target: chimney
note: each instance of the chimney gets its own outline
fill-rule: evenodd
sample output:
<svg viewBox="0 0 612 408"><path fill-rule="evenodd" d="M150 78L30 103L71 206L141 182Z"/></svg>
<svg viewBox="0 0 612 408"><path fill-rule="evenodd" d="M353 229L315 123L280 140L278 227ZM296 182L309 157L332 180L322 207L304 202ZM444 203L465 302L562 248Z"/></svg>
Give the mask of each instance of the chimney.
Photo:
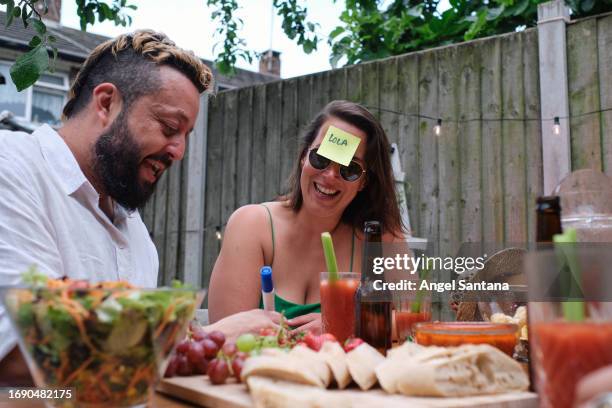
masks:
<svg viewBox="0 0 612 408"><path fill-rule="evenodd" d="M47 14L43 14L44 12L44 2L37 2L35 5L37 11L42 15L43 19L48 21L52 21L58 24L60 23L61 14L61 10L62 0L46 0L48 10Z"/></svg>
<svg viewBox="0 0 612 408"><path fill-rule="evenodd" d="M280 78L281 66L280 56L280 52L271 50L266 50L268 51L263 52L260 58L259 67L259 72L263 74L271 75Z"/></svg>

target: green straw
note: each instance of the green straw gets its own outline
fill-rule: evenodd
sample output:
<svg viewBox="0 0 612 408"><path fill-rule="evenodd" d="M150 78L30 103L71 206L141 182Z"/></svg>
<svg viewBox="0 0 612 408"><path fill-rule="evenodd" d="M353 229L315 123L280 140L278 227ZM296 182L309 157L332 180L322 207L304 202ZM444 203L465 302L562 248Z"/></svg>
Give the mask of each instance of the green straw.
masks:
<svg viewBox="0 0 612 408"><path fill-rule="evenodd" d="M335 282L338 278L338 269L337 264L332 238L329 232L325 232L321 234L322 244L328 272L329 274L329 282Z"/></svg>
<svg viewBox="0 0 612 408"><path fill-rule="evenodd" d="M581 276L577 260L575 244L577 241L577 234L575 229L568 229L562 234L553 235L553 240L555 244L561 244L555 248L560 249L560 255L566 261L571 273L568 285L563 292L570 296L580 296L581 292L580 288ZM572 322L582 322L585 318L585 309L584 302L578 301L566 301L562 303L563 316L566 320ZM573 285L572 277L578 286Z"/></svg>

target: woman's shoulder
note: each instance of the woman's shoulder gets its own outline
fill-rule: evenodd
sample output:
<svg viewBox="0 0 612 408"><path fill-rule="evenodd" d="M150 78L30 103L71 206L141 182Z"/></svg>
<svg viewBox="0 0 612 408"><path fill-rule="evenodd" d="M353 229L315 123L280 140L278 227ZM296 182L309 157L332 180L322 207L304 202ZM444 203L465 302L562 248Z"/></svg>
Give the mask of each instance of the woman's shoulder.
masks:
<svg viewBox="0 0 612 408"><path fill-rule="evenodd" d="M227 223L228 227L238 226L238 225L242 226L255 227L259 226L261 223L266 221L266 209L260 204L249 204L238 208L233 212L229 218Z"/></svg>

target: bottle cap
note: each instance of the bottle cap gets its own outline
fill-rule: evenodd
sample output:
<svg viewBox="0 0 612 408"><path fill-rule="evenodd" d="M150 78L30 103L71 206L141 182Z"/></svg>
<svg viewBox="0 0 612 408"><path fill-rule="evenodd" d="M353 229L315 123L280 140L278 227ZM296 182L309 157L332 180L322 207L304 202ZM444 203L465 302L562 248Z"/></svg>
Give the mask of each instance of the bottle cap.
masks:
<svg viewBox="0 0 612 408"><path fill-rule="evenodd" d="M262 287L262 291L266 293L272 292L273 290L272 271L271 267L267 266L263 266L260 271Z"/></svg>

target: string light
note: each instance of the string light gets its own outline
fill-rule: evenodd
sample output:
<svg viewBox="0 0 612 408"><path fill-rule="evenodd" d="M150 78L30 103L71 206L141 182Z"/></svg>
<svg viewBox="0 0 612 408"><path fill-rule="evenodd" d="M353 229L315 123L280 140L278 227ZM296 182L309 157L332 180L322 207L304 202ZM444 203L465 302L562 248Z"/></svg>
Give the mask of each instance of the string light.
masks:
<svg viewBox="0 0 612 408"><path fill-rule="evenodd" d="M434 133L436 136L440 136L441 132L442 120L443 119L439 118L438 117L436 125L434 127Z"/></svg>
<svg viewBox="0 0 612 408"><path fill-rule="evenodd" d="M554 117L553 131L554 135L560 135L560 130L561 132L560 125L560 119L557 115L556 117Z"/></svg>
<svg viewBox="0 0 612 408"><path fill-rule="evenodd" d="M220 226L216 226L215 229L215 233L217 240L221 241L222 239L222 235Z"/></svg>

